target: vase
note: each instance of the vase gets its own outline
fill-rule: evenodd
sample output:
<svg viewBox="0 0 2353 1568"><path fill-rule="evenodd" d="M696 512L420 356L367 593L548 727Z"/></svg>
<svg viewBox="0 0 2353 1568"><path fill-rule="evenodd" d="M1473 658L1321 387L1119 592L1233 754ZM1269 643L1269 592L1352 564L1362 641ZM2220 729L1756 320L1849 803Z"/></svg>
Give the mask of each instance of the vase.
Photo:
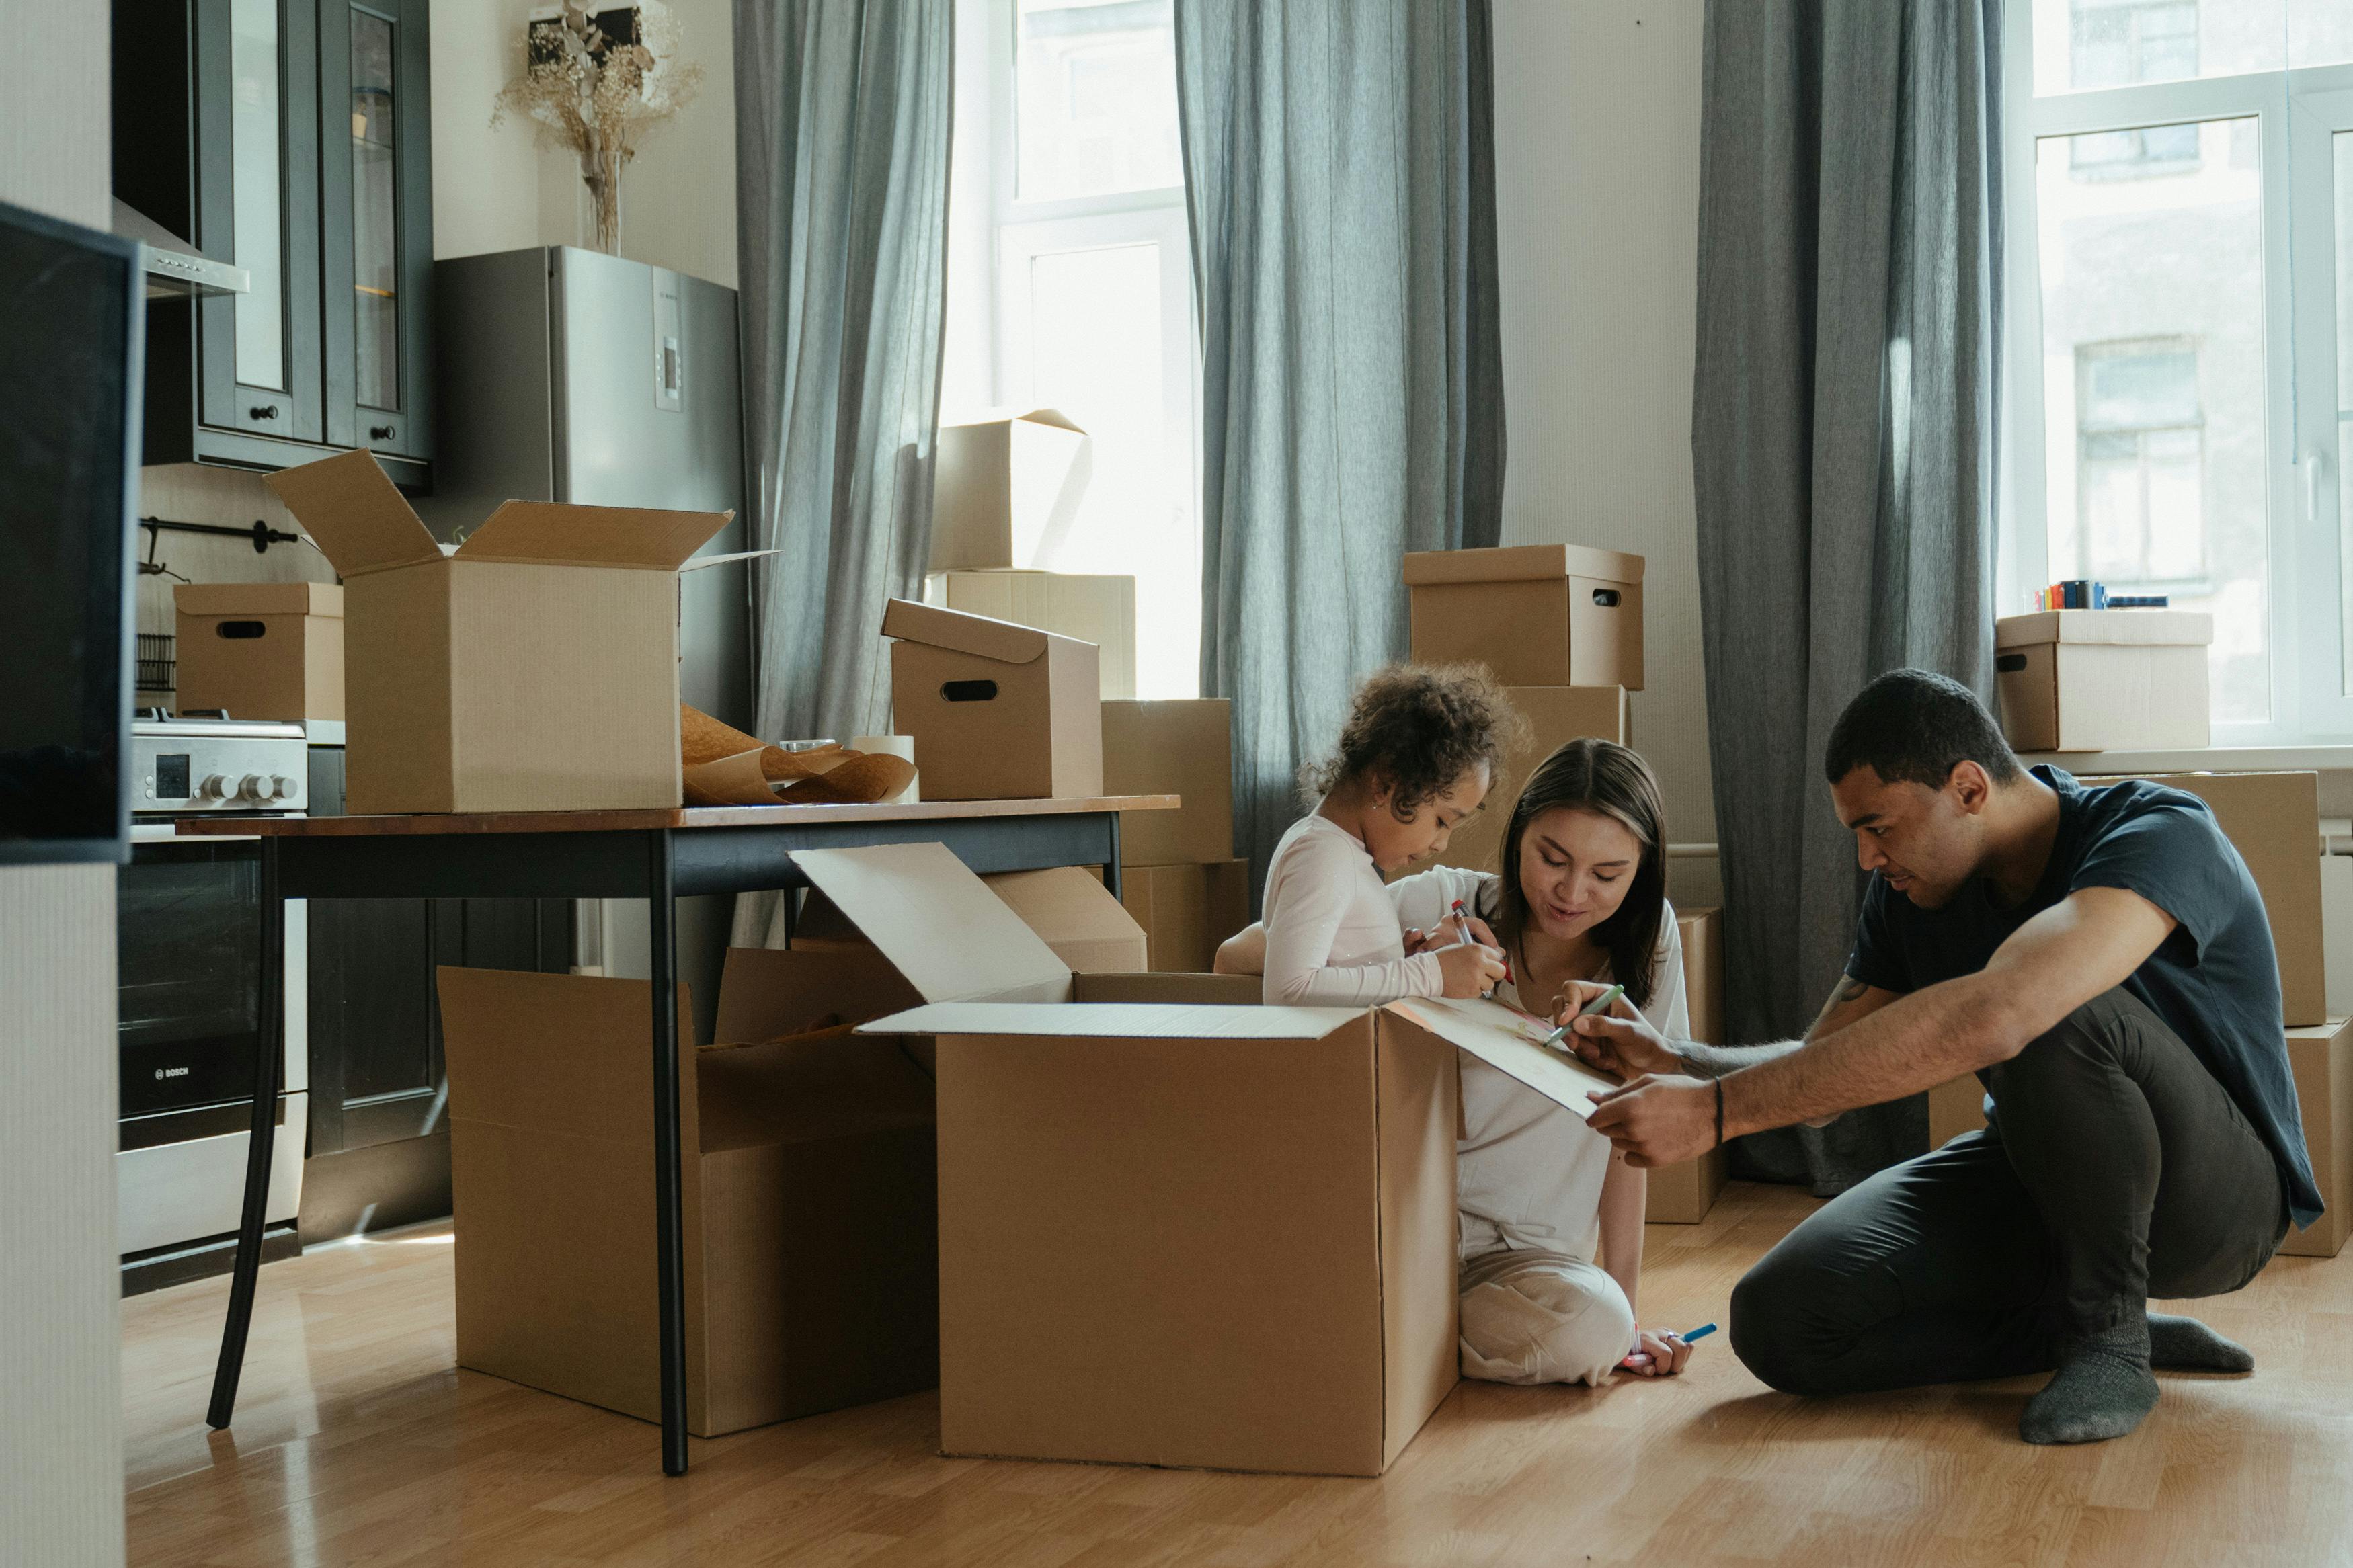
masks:
<svg viewBox="0 0 2353 1568"><path fill-rule="evenodd" d="M583 182L589 191L593 205L594 248L607 254L618 255L620 240L620 184L623 157L618 151L593 149L583 153Z"/></svg>

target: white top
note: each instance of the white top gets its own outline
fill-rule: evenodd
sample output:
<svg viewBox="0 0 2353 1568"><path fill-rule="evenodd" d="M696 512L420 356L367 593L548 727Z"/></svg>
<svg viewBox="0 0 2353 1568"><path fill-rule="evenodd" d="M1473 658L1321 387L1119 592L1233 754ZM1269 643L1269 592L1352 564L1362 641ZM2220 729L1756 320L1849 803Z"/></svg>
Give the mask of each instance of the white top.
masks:
<svg viewBox="0 0 2353 1568"><path fill-rule="evenodd" d="M1463 1132L1456 1148L1460 1255L1466 1258L1504 1247L1557 1252L1590 1263L1599 1252L1599 1205L1612 1145L1573 1113L1479 1058L1459 1052ZM1397 926L1432 930L1458 900L1491 924L1499 910L1493 874L1440 866L1387 886ZM1680 933L1673 910L1663 902L1654 994L1642 1015L1671 1040L1689 1037ZM1525 1007L1513 984L1499 985L1496 999ZM1531 1010L1542 1012L1550 998L1536 997Z"/></svg>
<svg viewBox="0 0 2353 1568"><path fill-rule="evenodd" d="M1281 839L1271 862L1263 903L1266 946L1263 971L1263 1001L1270 1005L1370 1006L1405 996L1439 996L1443 991L1443 975L1436 954L1405 955L1397 909L1361 840L1327 818L1312 814L1294 825Z"/></svg>

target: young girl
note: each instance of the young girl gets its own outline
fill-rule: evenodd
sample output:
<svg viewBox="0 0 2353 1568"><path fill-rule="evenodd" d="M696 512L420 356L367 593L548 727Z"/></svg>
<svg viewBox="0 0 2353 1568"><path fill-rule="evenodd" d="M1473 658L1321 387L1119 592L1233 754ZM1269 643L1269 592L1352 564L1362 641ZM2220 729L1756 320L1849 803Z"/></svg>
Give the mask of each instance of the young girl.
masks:
<svg viewBox="0 0 2353 1568"><path fill-rule="evenodd" d="M1263 996L1268 1005L1362 1006L1411 995L1479 996L1489 991L1504 973L1495 950L1471 941L1408 953L1382 874L1443 849L1453 826L1479 806L1501 763L1504 730L1515 721L1484 672L1405 665L1381 669L1359 685L1334 755L1304 776L1307 791L1320 797L1314 811L1284 834L1271 862L1264 900Z"/></svg>
<svg viewBox="0 0 2353 1568"><path fill-rule="evenodd" d="M1482 1061L1461 1058L1463 1132L1457 1143L1461 1353L1466 1376L1516 1383L1603 1382L1630 1350L1642 1357L1629 1369L1650 1377L1680 1372L1692 1352L1677 1336L1638 1330L1636 1313L1647 1181L1574 1114ZM1456 940L1459 928L1508 954L1513 978L1496 988L1498 999L1543 1014L1559 998L1577 1003L1605 981L1626 984L1620 1014L1638 1009L1666 1037L1688 1036L1679 931L1663 892L1665 830L1657 781L1637 753L1605 741L1568 742L1535 769L1514 807L1501 847L1500 875L1440 866L1387 887L1404 949L1427 954L1431 942ZM1260 933L1254 926L1220 949L1219 968L1246 972L1257 963ZM1450 912L1459 899L1474 917L1460 922Z"/></svg>

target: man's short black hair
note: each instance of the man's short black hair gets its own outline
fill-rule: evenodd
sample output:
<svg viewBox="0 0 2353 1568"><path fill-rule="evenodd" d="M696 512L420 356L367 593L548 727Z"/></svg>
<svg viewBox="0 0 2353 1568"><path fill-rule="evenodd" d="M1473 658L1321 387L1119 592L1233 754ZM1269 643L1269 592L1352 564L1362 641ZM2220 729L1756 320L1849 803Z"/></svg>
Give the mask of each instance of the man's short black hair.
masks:
<svg viewBox="0 0 2353 1568"><path fill-rule="evenodd" d="M1941 790L1958 763L1975 761L1997 784L2020 776L2020 765L1995 721L1969 688L1936 672L1907 668L1885 672L1869 682L1845 708L1833 728L1826 747L1825 773L1833 787L1858 767L1871 766L1884 783L1909 782Z"/></svg>

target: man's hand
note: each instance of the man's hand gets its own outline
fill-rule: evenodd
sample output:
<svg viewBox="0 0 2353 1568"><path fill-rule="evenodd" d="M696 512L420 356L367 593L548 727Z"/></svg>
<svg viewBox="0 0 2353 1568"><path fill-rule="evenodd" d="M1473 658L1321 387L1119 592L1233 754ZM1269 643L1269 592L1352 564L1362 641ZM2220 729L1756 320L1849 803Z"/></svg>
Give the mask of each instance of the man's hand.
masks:
<svg viewBox="0 0 2353 1568"><path fill-rule="evenodd" d="M1671 1075L1683 1072L1683 1064L1672 1047L1621 994L1609 1015L1579 1019L1577 1013L1609 988L1596 982L1571 981L1556 1003L1554 1022L1571 1024L1571 1032L1564 1040L1586 1064L1625 1080L1647 1074Z"/></svg>
<svg viewBox="0 0 2353 1568"><path fill-rule="evenodd" d="M1687 1077L1645 1074L1621 1088L1592 1094L1595 1106L1588 1123L1624 1153L1630 1164L1641 1168L1659 1168L1693 1159L1716 1146L1716 1083Z"/></svg>

